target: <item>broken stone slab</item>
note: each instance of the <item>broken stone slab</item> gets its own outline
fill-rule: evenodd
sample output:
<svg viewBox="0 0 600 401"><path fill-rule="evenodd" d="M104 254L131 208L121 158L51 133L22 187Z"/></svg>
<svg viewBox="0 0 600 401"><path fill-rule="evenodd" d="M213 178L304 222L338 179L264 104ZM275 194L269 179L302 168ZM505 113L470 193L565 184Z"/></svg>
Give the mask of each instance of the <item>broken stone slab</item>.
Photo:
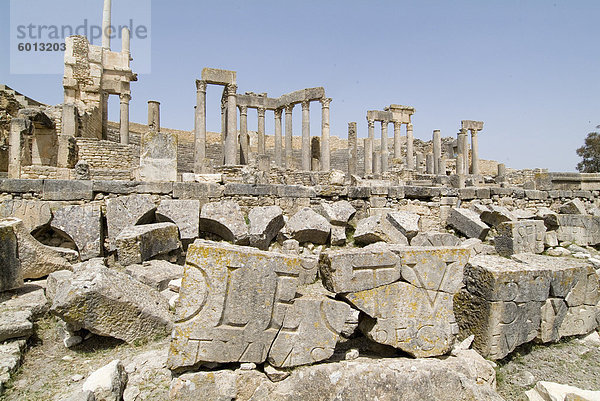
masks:
<svg viewBox="0 0 600 401"><path fill-rule="evenodd" d="M590 245L594 246L600 244L600 218L598 217L587 215L557 215L558 228L556 230L558 241L572 242L582 246Z"/></svg>
<svg viewBox="0 0 600 401"><path fill-rule="evenodd" d="M378 215L365 218L358 222L354 235L354 241L358 244L362 244L366 245L378 242L395 243L397 244L408 245L408 241L405 235L396 228L387 218L387 214L383 215Z"/></svg>
<svg viewBox="0 0 600 401"><path fill-rule="evenodd" d="M548 231L555 230L559 227L558 218L558 214L552 210L546 207L541 207L537 209L536 218L543 220L546 227Z"/></svg>
<svg viewBox="0 0 600 401"><path fill-rule="evenodd" d="M544 250L544 242L546 231L543 221L535 220L521 220L501 223L496 227L499 235L494 238L494 243L496 251L503 256L509 256L516 253L524 253L528 252L535 253L542 253Z"/></svg>
<svg viewBox="0 0 600 401"><path fill-rule="evenodd" d="M531 220L536 218L536 214L534 211L530 210L521 209L517 209L512 212L515 217L519 220Z"/></svg>
<svg viewBox="0 0 600 401"><path fill-rule="evenodd" d="M331 225L325 218L314 211L310 208L306 207L301 209L289 219L284 228L287 235L301 243L309 242L315 244L326 244L331 231Z"/></svg>
<svg viewBox="0 0 600 401"><path fill-rule="evenodd" d="M49 305L44 292L44 287L33 282L34 283L27 283L23 286L17 289L5 292L0 294L0 315L13 311L26 311L30 313L32 322L36 321L45 315L48 311Z"/></svg>
<svg viewBox="0 0 600 401"><path fill-rule="evenodd" d="M0 203L0 218L16 217L22 220L27 229L31 232L49 223L52 218L52 214L50 206L52 202L48 202L33 200L18 200L5 200Z"/></svg>
<svg viewBox="0 0 600 401"><path fill-rule="evenodd" d="M127 374L120 360L113 360L113 361L101 368L93 372L86 380L83 384L82 389L83 392L89 391L93 392L96 400L115 401L120 401L127 383Z"/></svg>
<svg viewBox="0 0 600 401"><path fill-rule="evenodd" d="M176 309L176 317L168 361L168 368L175 369L194 366L199 363L214 362L220 363L237 362L263 363L266 359L269 349L282 325L286 314L295 296L302 267L300 257L278 253L261 251L254 248L201 240L196 240L188 249L179 302Z"/></svg>
<svg viewBox="0 0 600 401"><path fill-rule="evenodd" d="M332 225L331 227L331 231L330 244L333 246L341 246L345 245L347 237L346 234L346 227L344 226Z"/></svg>
<svg viewBox="0 0 600 401"><path fill-rule="evenodd" d="M63 232L73 239L77 247L81 260L84 261L102 255L102 220L100 204L86 204L84 205L76 205L66 206L55 211L51 224L52 228Z"/></svg>
<svg viewBox="0 0 600 401"><path fill-rule="evenodd" d="M107 233L109 241L109 246L110 250L114 250L114 241L121 231L130 226L150 222L153 220L156 207L152 199L151 195L141 194L122 196L111 198L106 199L106 211Z"/></svg>
<svg viewBox="0 0 600 401"><path fill-rule="evenodd" d="M199 233L200 204L200 200L191 200L165 199L160 202L156 211L157 222L172 222L176 224L179 230L180 236L182 240L192 240L198 237Z"/></svg>
<svg viewBox="0 0 600 401"><path fill-rule="evenodd" d="M480 219L477 213L467 209L461 208L452 208L446 223L464 235L468 238L477 238L484 241L489 231L489 227Z"/></svg>
<svg viewBox="0 0 600 401"><path fill-rule="evenodd" d="M480 219L485 223L491 226L495 227L502 223L512 221L516 221L517 219L506 207L494 205L489 205L488 210L484 211L480 214Z"/></svg>
<svg viewBox="0 0 600 401"><path fill-rule="evenodd" d="M113 337L131 343L137 340L154 338L167 335L172 329L172 319L167 302L158 291L143 284L124 273L107 268L99 263L90 264L82 270L75 272L71 280L58 286L50 311L70 325L75 330L85 329L97 335Z"/></svg>
<svg viewBox="0 0 600 401"><path fill-rule="evenodd" d="M14 227L16 223L10 219L0 220L0 292L18 288L24 285L23 270L18 255L18 242L16 233Z"/></svg>
<svg viewBox="0 0 600 401"><path fill-rule="evenodd" d="M576 198L567 202L559 207L559 212L562 214L566 214L585 215L587 214L584 203L580 199Z"/></svg>
<svg viewBox="0 0 600 401"><path fill-rule="evenodd" d="M165 254L181 247L177 225L170 223L155 223L146 225L132 226L125 229L118 235L115 241L119 263L123 266L127 266L133 264L138 264L148 260L155 256Z"/></svg>
<svg viewBox="0 0 600 401"><path fill-rule="evenodd" d="M18 340L10 341L0 344L0 394L2 394L5 386L10 379L12 374L15 373L21 364L23 354L26 347L26 340L22 339Z"/></svg>
<svg viewBox="0 0 600 401"><path fill-rule="evenodd" d="M330 250L325 251L320 255L319 266L322 280L326 289L335 293L357 292L374 288L383 285L393 283L401 278L401 268L398 257L385 246L379 244L375 244L361 249L346 249L334 251Z"/></svg>
<svg viewBox="0 0 600 401"><path fill-rule="evenodd" d="M341 331L351 308L348 304L328 297L324 290L319 291L316 287L323 288L317 283L312 290L303 290L303 295L295 299L293 304L288 309L281 328L274 341L269 351L268 362L275 367L283 368L315 363L327 359L332 356Z"/></svg>
<svg viewBox="0 0 600 401"><path fill-rule="evenodd" d="M425 246L430 247L449 246L451 247L460 246L461 244L460 238L456 237L456 236L449 233L431 232L423 232L417 234L410 242L411 246Z"/></svg>
<svg viewBox="0 0 600 401"><path fill-rule="evenodd" d="M277 235L280 230L284 227L285 223L282 209L278 206L267 206L263 207L255 207L249 212L248 217L250 230L249 231L249 245L263 250L267 250L271 242Z"/></svg>
<svg viewBox="0 0 600 401"><path fill-rule="evenodd" d="M240 245L247 245L249 242L249 236L248 227L246 223L245 218L239 206L236 202L229 200L223 200L223 201L207 203L202 207L200 217L200 230L206 232L215 234L227 241Z"/></svg>
<svg viewBox="0 0 600 401"><path fill-rule="evenodd" d="M395 211L387 214L386 218L389 222L403 234L409 240L418 234L419 230L419 221L420 217L418 214L406 211Z"/></svg>
<svg viewBox="0 0 600 401"><path fill-rule="evenodd" d="M183 267L163 260L152 260L141 263L143 264L134 264L127 266L125 272L137 280L159 291L162 291L168 288L171 281L179 279L183 276Z"/></svg>
<svg viewBox="0 0 600 401"><path fill-rule="evenodd" d="M345 226L352 218L356 214L356 209L347 201L344 200L331 203L322 202L320 206L317 211L322 215L333 225Z"/></svg>
<svg viewBox="0 0 600 401"><path fill-rule="evenodd" d="M552 401L556 400L575 401L596 401L600 400L600 391L584 390L573 386L544 381L538 381L533 389L526 391L525 394L528 397L529 401Z"/></svg>
<svg viewBox="0 0 600 401"><path fill-rule="evenodd" d="M3 311L0 317L0 342L10 339L21 338L28 338L33 332L32 316L31 311L25 310L9 310L7 311Z"/></svg>

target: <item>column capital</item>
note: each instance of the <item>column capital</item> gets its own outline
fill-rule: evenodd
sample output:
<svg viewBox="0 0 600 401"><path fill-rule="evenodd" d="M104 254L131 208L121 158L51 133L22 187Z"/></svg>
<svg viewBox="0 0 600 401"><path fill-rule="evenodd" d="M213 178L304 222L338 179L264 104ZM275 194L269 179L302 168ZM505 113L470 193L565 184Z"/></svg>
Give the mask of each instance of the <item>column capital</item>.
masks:
<svg viewBox="0 0 600 401"><path fill-rule="evenodd" d="M330 98L321 98L320 101L322 105L323 108L329 108L330 104L330 102L333 100Z"/></svg>
<svg viewBox="0 0 600 401"><path fill-rule="evenodd" d="M202 80L196 80L196 85L197 91L202 92L206 92L207 86L207 82Z"/></svg>
<svg viewBox="0 0 600 401"><path fill-rule="evenodd" d="M310 100L305 100L301 102L302 106L302 109L305 110L309 109L310 104Z"/></svg>
<svg viewBox="0 0 600 401"><path fill-rule="evenodd" d="M464 129L461 128L459 132L460 135L467 135L467 131L468 130Z"/></svg>
<svg viewBox="0 0 600 401"><path fill-rule="evenodd" d="M412 132L413 128L413 124L409 122L408 124L407 122L407 130L411 130Z"/></svg>
<svg viewBox="0 0 600 401"><path fill-rule="evenodd" d="M367 119L368 127L369 128L374 128L374 123L376 122L372 119Z"/></svg>
<svg viewBox="0 0 600 401"><path fill-rule="evenodd" d="M264 117L265 115L265 111L266 111L265 107L258 107L257 109L259 118L260 117Z"/></svg>
<svg viewBox="0 0 600 401"><path fill-rule="evenodd" d="M289 104L283 107L285 108L285 113L288 114L292 114L293 108L294 108L294 104Z"/></svg>
<svg viewBox="0 0 600 401"><path fill-rule="evenodd" d="M237 85L235 84L228 84L227 86L226 84L227 96L231 96L236 95L237 89Z"/></svg>
<svg viewBox="0 0 600 401"><path fill-rule="evenodd" d="M402 123L400 121L394 120L392 121L394 125L394 129L401 129Z"/></svg>
<svg viewBox="0 0 600 401"><path fill-rule="evenodd" d="M281 119L283 111L283 108L278 108L274 110L275 118Z"/></svg>
<svg viewBox="0 0 600 401"><path fill-rule="evenodd" d="M247 111L248 107L246 106L238 106L238 107L240 110L240 114L243 115L247 115Z"/></svg>
<svg viewBox="0 0 600 401"><path fill-rule="evenodd" d="M122 103L128 103L131 99L131 95L126 93L124 93L119 95L121 104Z"/></svg>
<svg viewBox="0 0 600 401"><path fill-rule="evenodd" d="M477 136L477 135L479 131L476 129L471 129L470 132L472 137Z"/></svg>
<svg viewBox="0 0 600 401"><path fill-rule="evenodd" d="M388 120L381 120L381 123L382 127L386 127L387 129L387 125L391 122Z"/></svg>

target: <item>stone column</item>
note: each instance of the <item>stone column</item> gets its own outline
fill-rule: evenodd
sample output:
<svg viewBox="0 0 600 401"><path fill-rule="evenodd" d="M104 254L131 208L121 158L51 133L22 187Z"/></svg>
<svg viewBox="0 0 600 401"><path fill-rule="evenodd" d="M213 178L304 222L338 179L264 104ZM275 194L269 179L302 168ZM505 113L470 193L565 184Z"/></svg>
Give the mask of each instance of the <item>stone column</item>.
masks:
<svg viewBox="0 0 600 401"><path fill-rule="evenodd" d="M206 155L206 89L207 85L205 81L200 80L196 80L197 92L197 103L195 115L195 136L194 159L194 172L198 174L203 172Z"/></svg>
<svg viewBox="0 0 600 401"><path fill-rule="evenodd" d="M478 147L478 139L477 137L478 131L472 128L471 133L471 174L475 175L479 175L479 168Z"/></svg>
<svg viewBox="0 0 600 401"><path fill-rule="evenodd" d="M505 164L501 163L499 163L497 167L497 175L501 177L505 176L506 174L506 168Z"/></svg>
<svg viewBox="0 0 600 401"><path fill-rule="evenodd" d="M433 155L434 169L433 173L436 174L442 174L440 167L441 151L441 139L440 130L434 130L433 133Z"/></svg>
<svg viewBox="0 0 600 401"><path fill-rule="evenodd" d="M275 120L275 124L274 147L274 154L276 166L283 167L282 156L282 115L283 109L279 108L274 111Z"/></svg>
<svg viewBox="0 0 600 401"><path fill-rule="evenodd" d="M233 84L228 84L226 90L227 88L227 130L225 140L225 165L232 165L236 164L237 152L237 111L237 96L236 98L237 85Z"/></svg>
<svg viewBox="0 0 600 401"><path fill-rule="evenodd" d="M226 109L227 111L226 103L225 99L222 99L221 108L221 141L220 146L221 144L221 150L222 154L221 161L224 165L225 161L225 145L227 129L227 118Z"/></svg>
<svg viewBox="0 0 600 401"><path fill-rule="evenodd" d="M121 94L120 97L120 140L121 144L125 144L125 145L129 144L129 104L131 97L129 94Z"/></svg>
<svg viewBox="0 0 600 401"><path fill-rule="evenodd" d="M25 118L16 118L16 117L11 120L10 126L9 139L8 172L8 178L20 178L22 165L27 165L31 163L31 159L29 151L29 142L27 137L33 131L33 126L29 120ZM29 154L29 160L27 160L28 156Z"/></svg>
<svg viewBox="0 0 600 401"><path fill-rule="evenodd" d="M357 172L357 162L358 158L357 151L357 126L356 122L349 122L348 125L348 175L355 175Z"/></svg>
<svg viewBox="0 0 600 401"><path fill-rule="evenodd" d="M460 176L464 175L464 156L462 153L458 153L456 159L456 174Z"/></svg>
<svg viewBox="0 0 600 401"><path fill-rule="evenodd" d="M389 121L381 121L381 144L380 148L381 158L381 173L388 171L388 159L389 155L388 146L388 133L387 133Z"/></svg>
<svg viewBox="0 0 600 401"><path fill-rule="evenodd" d="M102 48L109 50L111 41L110 37L111 31L110 27L111 25L111 0L104 0L103 14L102 25Z"/></svg>
<svg viewBox="0 0 600 401"><path fill-rule="evenodd" d="M371 138L365 138L364 141L364 167L365 173L364 171L365 176L373 173L373 142Z"/></svg>
<svg viewBox="0 0 600 401"><path fill-rule="evenodd" d="M434 169L435 165L434 160L434 155L430 153L426 155L426 173L429 174L434 174Z"/></svg>
<svg viewBox="0 0 600 401"><path fill-rule="evenodd" d="M321 98L322 110L322 118L321 137L321 141L320 145L321 149L320 161L321 171L330 171L330 106L331 98Z"/></svg>
<svg viewBox="0 0 600 401"><path fill-rule="evenodd" d="M293 103L289 105L285 106L285 130L286 128L285 137L285 154L286 168L291 169L293 168L293 133L292 116L292 112L294 107Z"/></svg>
<svg viewBox="0 0 600 401"><path fill-rule="evenodd" d="M240 106L240 130L239 134L240 154L240 164L244 165L248 164L249 160L249 147L248 140L247 117L247 106Z"/></svg>
<svg viewBox="0 0 600 401"><path fill-rule="evenodd" d="M160 103L157 101L148 101L148 126L150 131L160 132Z"/></svg>
<svg viewBox="0 0 600 401"><path fill-rule="evenodd" d="M460 134L462 137L462 142L461 140L462 148L463 162L463 166L464 174L468 174L469 172L469 147L467 135L467 131L463 129L460 130Z"/></svg>
<svg viewBox="0 0 600 401"><path fill-rule="evenodd" d="M414 141L413 132L413 127L412 123L408 123L407 126L407 150L406 154L407 160L407 169L412 170L414 170L415 166L414 161L414 154L413 139Z"/></svg>
<svg viewBox="0 0 600 401"><path fill-rule="evenodd" d="M310 101L306 100L302 102L302 170L309 171L311 166L310 137Z"/></svg>
<svg viewBox="0 0 600 401"><path fill-rule="evenodd" d="M394 127L394 158L396 159L400 159L401 157L401 128L402 124L401 123L397 121L393 121Z"/></svg>
<svg viewBox="0 0 600 401"><path fill-rule="evenodd" d="M423 154L421 153L417 153L416 156L416 169L417 173L422 174L424 171L422 164L423 164Z"/></svg>
<svg viewBox="0 0 600 401"><path fill-rule="evenodd" d="M258 110L258 155L261 156L265 155L265 111L266 111L264 107L259 107Z"/></svg>
<svg viewBox="0 0 600 401"><path fill-rule="evenodd" d="M368 127L368 138L370 139L370 143L371 149L369 153L369 160L371 160L371 166L369 169L369 174L373 174L374 168L373 163L375 163L374 154L375 141L374 130L374 124L375 124L374 120L371 120L367 119ZM365 149L365 161L366 159L366 147ZM364 174L367 174L366 170Z"/></svg>
<svg viewBox="0 0 600 401"><path fill-rule="evenodd" d="M446 163L446 159L442 157L439 160L439 174L442 175L446 175L446 170L447 168Z"/></svg>

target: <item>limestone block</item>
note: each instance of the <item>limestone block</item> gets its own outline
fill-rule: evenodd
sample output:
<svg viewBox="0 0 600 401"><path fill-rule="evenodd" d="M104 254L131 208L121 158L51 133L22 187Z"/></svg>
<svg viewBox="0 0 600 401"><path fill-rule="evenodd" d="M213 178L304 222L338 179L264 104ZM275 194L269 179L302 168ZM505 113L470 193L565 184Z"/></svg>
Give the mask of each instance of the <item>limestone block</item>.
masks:
<svg viewBox="0 0 600 401"><path fill-rule="evenodd" d="M314 283L317 279L317 275L319 270L319 259L317 255L306 255L302 254L301 257L301 267L299 275L298 284L301 285L305 285Z"/></svg>
<svg viewBox="0 0 600 401"><path fill-rule="evenodd" d="M256 247L262 250L267 250L271 242L276 236L279 231L284 227L285 223L282 209L278 206L266 206L264 207L256 207L252 209L248 215L249 225L249 242L250 246Z"/></svg>
<svg viewBox="0 0 600 401"><path fill-rule="evenodd" d="M322 216L318 214L310 208L306 207L300 210L293 216L287 222L284 229L287 234L301 243L309 242L315 244L326 244L331 230L331 224Z"/></svg>
<svg viewBox="0 0 600 401"><path fill-rule="evenodd" d="M573 401L595 401L600 400L600 391L583 390L573 386L544 381L538 381L534 388L524 393L530 401L552 401L556 400Z"/></svg>
<svg viewBox="0 0 600 401"><path fill-rule="evenodd" d="M596 305L583 305L575 307L569 307L558 330L559 338L569 336L587 334L595 330L599 325L597 318L600 314L600 307Z"/></svg>
<svg viewBox="0 0 600 401"><path fill-rule="evenodd" d="M67 285L60 285L57 289L50 311L70 325L75 330L85 329L98 335L117 338L130 343L140 339L151 339L169 334L172 328L172 318L169 312L169 306L167 302L158 291L143 284L124 273L105 267L98 263L89 263L86 267L75 273Z"/></svg>
<svg viewBox="0 0 600 401"><path fill-rule="evenodd" d="M0 203L0 218L15 217L23 220L24 225L30 232L49 223L52 218L52 214L50 208L50 203L41 201L31 200L5 200Z"/></svg>
<svg viewBox="0 0 600 401"><path fill-rule="evenodd" d="M405 236L409 240L418 234L419 230L419 221L420 217L418 214L406 211L396 211L388 213L386 217L389 222Z"/></svg>
<svg viewBox="0 0 600 401"><path fill-rule="evenodd" d="M125 272L137 280L159 291L163 291L169 287L169 283L173 280L180 279L183 275L183 267L163 260L152 260L142 263L144 264L136 264L127 266Z"/></svg>
<svg viewBox="0 0 600 401"><path fill-rule="evenodd" d="M198 237L199 233L200 201L198 200L179 200L163 199L157 207L156 214L157 220L160 222L166 222L170 221L176 224L179 230L180 236L182 240L192 240Z"/></svg>
<svg viewBox="0 0 600 401"><path fill-rule="evenodd" d="M600 218L588 215L578 215L573 214L569 215L558 215L557 217L558 227L556 231L559 242L565 241L575 243L582 246L588 245L592 245L592 246L600 244Z"/></svg>
<svg viewBox="0 0 600 401"><path fill-rule="evenodd" d="M560 206L559 211L562 214L566 214L585 215L587 214L584 203L580 199L576 198L576 199L571 200Z"/></svg>
<svg viewBox="0 0 600 401"><path fill-rule="evenodd" d="M333 246L341 246L345 245L346 241L346 229L344 226L332 225L331 228L331 233L330 244Z"/></svg>
<svg viewBox="0 0 600 401"><path fill-rule="evenodd" d="M100 204L86 204L84 205L78 205L66 206L55 211L51 224L52 228L57 229L65 233L71 237L77 246L81 260L84 261L102 255L102 222Z"/></svg>
<svg viewBox="0 0 600 401"><path fill-rule="evenodd" d="M113 360L113 361L101 368L93 372L82 385L82 391L89 391L93 392L96 400L113 401L120 401L127 383L127 374L120 360Z"/></svg>
<svg viewBox="0 0 600 401"><path fill-rule="evenodd" d="M172 133L154 131L153 130L142 133L140 141L140 160L139 173L141 181L151 181L149 182L162 181L172 182L177 181L177 136Z"/></svg>
<svg viewBox="0 0 600 401"><path fill-rule="evenodd" d="M335 251L327 250L320 255L319 266L323 284L329 291L337 293L356 292L370 289L397 281L401 275L401 268L398 257L386 247L377 244L361 249L346 249Z"/></svg>
<svg viewBox="0 0 600 401"><path fill-rule="evenodd" d="M179 302L176 311L176 323L172 338L167 367L173 369L192 366L201 362L246 362L261 363L266 360L269 349L282 325L287 311L296 294L301 266L300 257L277 253L261 251L254 248L200 240L196 240L188 249Z"/></svg>
<svg viewBox="0 0 600 401"><path fill-rule="evenodd" d="M323 202L318 209L318 212L322 215L333 225L346 225L356 212L356 209L347 201L343 200L332 203L327 203Z"/></svg>
<svg viewBox="0 0 600 401"><path fill-rule="evenodd" d="M236 202L228 200L223 201L208 203L203 206L200 215L200 231L209 232L215 234L228 241L241 245L247 245L249 242L249 234L247 225L243 214L240 208Z"/></svg>
<svg viewBox="0 0 600 401"><path fill-rule="evenodd" d="M291 367L309 364L328 359L334 352L335 346L350 310L350 306L345 303L331 299L323 294L308 294L296 299L289 308L284 319L282 327L272 345L268 357L268 362L275 367Z"/></svg>
<svg viewBox="0 0 600 401"><path fill-rule="evenodd" d="M92 182L88 180L70 180L49 179L44 180L43 189L43 200L60 200L64 201L69 200L93 200Z"/></svg>
<svg viewBox="0 0 600 401"><path fill-rule="evenodd" d="M28 338L33 332L32 313L28 310L10 310L1 312L0 319L0 342L10 339L21 338Z"/></svg>
<svg viewBox="0 0 600 401"><path fill-rule="evenodd" d="M177 225L171 223L157 223L137 226L132 226L123 230L117 237L115 241L119 263L123 266L139 263L146 261L158 255L167 253L181 247Z"/></svg>
<svg viewBox="0 0 600 401"><path fill-rule="evenodd" d="M447 220L447 224L454 228L464 235L469 238L478 238L483 241L489 232L489 228L479 217L477 213L467 209L461 208L452 208Z"/></svg>
<svg viewBox="0 0 600 401"><path fill-rule="evenodd" d="M382 241L389 243L395 243L404 245L408 245L408 240L387 218L387 214L373 216L363 219L358 222L354 235L354 241L358 244L369 244Z"/></svg>
<svg viewBox="0 0 600 401"><path fill-rule="evenodd" d="M115 198L110 198L106 200L106 210L107 232L111 250L114 250L114 241L121 231L127 227L146 222L146 219L150 221L156 209L156 207L150 195L139 195L120 196Z"/></svg>
<svg viewBox="0 0 600 401"><path fill-rule="evenodd" d="M430 247L447 246L460 246L461 242L459 238L453 235L448 233L430 232L424 232L416 235L411 241L411 246L426 246Z"/></svg>
<svg viewBox="0 0 600 401"><path fill-rule="evenodd" d="M499 236L494 238L495 249L501 256L509 256L516 253L523 253L527 252L534 253L542 253L544 250L544 242L546 230L544 223L539 220L521 220L501 223L497 228Z"/></svg>
<svg viewBox="0 0 600 401"><path fill-rule="evenodd" d="M17 236L14 227L14 221L10 219L0 221L0 292L22 287L24 283L23 276L23 270L18 255L18 245Z"/></svg>
<svg viewBox="0 0 600 401"><path fill-rule="evenodd" d="M491 226L495 227L502 223L512 221L516 221L517 219L506 207L494 205L489 205L488 210L484 211L480 214L480 219L485 223Z"/></svg>

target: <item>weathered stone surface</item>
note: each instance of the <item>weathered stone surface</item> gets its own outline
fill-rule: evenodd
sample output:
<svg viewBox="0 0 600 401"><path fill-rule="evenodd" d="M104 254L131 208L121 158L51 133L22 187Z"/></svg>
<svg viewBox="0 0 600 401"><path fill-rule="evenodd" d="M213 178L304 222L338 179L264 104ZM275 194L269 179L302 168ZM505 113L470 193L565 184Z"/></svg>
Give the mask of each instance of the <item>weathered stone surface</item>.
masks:
<svg viewBox="0 0 600 401"><path fill-rule="evenodd" d="M408 240L387 218L387 214L373 216L360 220L357 225L354 235L355 242L359 244L369 244L382 241L384 242L408 245Z"/></svg>
<svg viewBox="0 0 600 401"><path fill-rule="evenodd" d="M181 240L192 240L198 237L199 232L200 200L179 200L163 199L157 207L156 214L157 220L160 222L166 222L170 221L176 224L179 230Z"/></svg>
<svg viewBox="0 0 600 401"><path fill-rule="evenodd" d="M388 221L406 237L410 240L419 233L419 221L420 217L418 214L406 211L397 211L388 213L386 217Z"/></svg>
<svg viewBox="0 0 600 401"><path fill-rule="evenodd" d="M206 204L202 207L200 218L200 231L209 232L215 234L228 241L241 245L247 245L249 241L248 227L243 214L240 208L236 202L228 200L224 200L219 202L214 202Z"/></svg>
<svg viewBox="0 0 600 401"><path fill-rule="evenodd" d="M179 302L176 312L176 323L172 339L168 362L168 366L172 369L187 367L203 362L248 362L261 363L265 361L270 347L283 323L285 315L296 292L301 264L300 257L261 251L251 248L200 240L196 240L188 249Z"/></svg>
<svg viewBox="0 0 600 401"><path fill-rule="evenodd" d="M543 221L535 220L521 220L501 223L497 228L499 235L494 238L494 243L496 251L503 256L509 256L516 253L523 253L527 252L536 253L542 253L544 250L544 242L546 231Z"/></svg>
<svg viewBox="0 0 600 401"><path fill-rule="evenodd" d="M525 395L528 397L529 401L552 401L556 400L573 401L596 401L600 400L600 391L583 390L573 386L543 381L538 381L534 388L525 392Z"/></svg>
<svg viewBox="0 0 600 401"><path fill-rule="evenodd" d="M385 246L375 244L375 245L360 249L346 249L335 251L327 250L321 254L319 262L320 271L324 286L330 291L336 293L356 292L370 289L397 281L401 275L401 268L398 257Z"/></svg>
<svg viewBox="0 0 600 401"><path fill-rule="evenodd" d="M414 238L411 239L411 246L426 246L430 247L449 246L453 247L456 246L460 246L461 242L459 238L449 233L429 232L418 233Z"/></svg>
<svg viewBox="0 0 600 401"><path fill-rule="evenodd" d="M142 133L140 140L140 147L139 176L142 181L177 181L177 136L173 133L151 130Z"/></svg>
<svg viewBox="0 0 600 401"><path fill-rule="evenodd" d="M303 254L301 257L301 266L298 283L300 285L305 285L314 283L317 279L317 274L319 270L319 259L317 255L307 255Z"/></svg>
<svg viewBox="0 0 600 401"><path fill-rule="evenodd" d="M1 293L0 296L0 315L14 311L26 311L31 317L32 322L40 318L47 313L49 306L42 286L32 283L28 283L17 289Z"/></svg>
<svg viewBox="0 0 600 401"><path fill-rule="evenodd" d="M66 206L54 212L54 217L51 223L51 227L59 230L70 236L76 244L82 261L102 255L102 220L100 204L87 204L85 205L78 205Z"/></svg>
<svg viewBox="0 0 600 401"><path fill-rule="evenodd" d="M86 380L83 384L82 389L84 392L89 391L93 392L96 400L109 401L120 401L122 398L123 392L127 383L127 374L120 360L113 360L113 361L101 368L93 372Z"/></svg>
<svg viewBox="0 0 600 401"><path fill-rule="evenodd" d="M331 229L331 225L325 218L314 211L310 208L306 207L300 210L293 216L289 219L285 226L284 230L291 238L295 239L301 243L310 242L314 244L325 244L329 237Z"/></svg>
<svg viewBox="0 0 600 401"><path fill-rule="evenodd" d="M26 340L14 340L16 341L11 341L0 344L0 394L3 392L5 384L9 381L11 376L19 367L21 363L22 357L26 347Z"/></svg>
<svg viewBox="0 0 600 401"><path fill-rule="evenodd" d="M334 225L331 226L331 231L330 244L333 246L341 246L345 245L347 237L346 234L346 227L342 226Z"/></svg>
<svg viewBox="0 0 600 401"><path fill-rule="evenodd" d="M582 246L589 245L596 245L600 244L600 218L588 215L558 215L557 217L558 227L556 231L558 240L561 242L563 241L572 242Z"/></svg>
<svg viewBox="0 0 600 401"><path fill-rule="evenodd" d="M560 206L559 211L562 214L566 214L585 215L587 214L584 203L580 199L576 198L576 199L571 200Z"/></svg>
<svg viewBox="0 0 600 401"><path fill-rule="evenodd" d="M337 301L326 296L323 291L319 292L315 290L313 292L307 291L300 297L295 299L293 304L289 307L280 330L269 351L268 362L275 367L290 367L308 364L328 359L334 352L335 346L350 310L350 306L343 302ZM320 287L320 283L315 285Z"/></svg>
<svg viewBox="0 0 600 401"><path fill-rule="evenodd" d="M111 250L114 250L114 241L123 229L138 224L151 221L155 211L156 207L150 195L130 195L126 196L120 196L116 198L110 198L106 200L106 210L107 232Z"/></svg>
<svg viewBox="0 0 600 401"><path fill-rule="evenodd" d="M142 263L144 264L134 264L127 266L125 272L137 280L159 291L163 291L169 287L169 283L173 280L180 279L183 275L183 267L161 260L153 260Z"/></svg>
<svg viewBox="0 0 600 401"><path fill-rule="evenodd" d="M49 202L46 202L34 200L5 200L0 203L0 218L16 217L22 220L25 226L30 232L49 223L52 218L52 215Z"/></svg>
<svg viewBox="0 0 600 401"><path fill-rule="evenodd" d="M478 238L483 241L489 232L489 228L479 217L477 213L467 209L459 208L451 208L449 216L447 220L447 224L454 228L468 238Z"/></svg>
<svg viewBox="0 0 600 401"><path fill-rule="evenodd" d="M276 236L279 231L284 227L285 223L282 209L278 206L267 206L263 207L256 207L252 209L248 215L250 229L249 234L249 245L263 250L267 250L271 242Z"/></svg>
<svg viewBox="0 0 600 401"><path fill-rule="evenodd" d="M153 339L154 337L167 335L172 327L172 319L167 301L161 296L159 292L141 283L124 273L109 269L97 263L89 264L83 270L75 272L71 280L58 286L50 311L72 326L74 330L86 329L95 334L117 338L130 343L139 339Z"/></svg>
<svg viewBox="0 0 600 401"><path fill-rule="evenodd" d="M16 221L10 219L0 221L0 292L9 290L23 286L24 282L23 277L23 270L18 255L18 245L17 236L14 227Z"/></svg>
<svg viewBox="0 0 600 401"><path fill-rule="evenodd" d="M288 401L301 400L305 401L342 400L354 401L365 400L393 401L400 400L423 401L439 400L452 401L482 400L491 401L503 400L495 391L495 373L492 367L481 357L471 350L462 351L456 356L440 359L385 358L387 359L359 358L349 361L344 361L300 367L293 370L288 378L281 382L273 383L262 373L256 371L226 370L183 374L171 382L170 399L175 400L189 401L201 399L222 400L261 399L275 401Z"/></svg>
<svg viewBox="0 0 600 401"><path fill-rule="evenodd" d="M33 333L32 312L28 310L8 310L1 313L0 318L0 342L10 339L18 338L22 337L27 338Z"/></svg>
<svg viewBox="0 0 600 401"><path fill-rule="evenodd" d="M119 263L124 266L132 264L140 263L158 255L167 253L181 247L177 225L171 223L157 223L137 226L132 226L125 229L118 235L115 241Z"/></svg>
<svg viewBox="0 0 600 401"><path fill-rule="evenodd" d="M318 212L324 216L331 224L336 225L346 225L356 212L356 210L349 202L344 200L345 201L339 201L332 203L328 203L322 202L319 208Z"/></svg>
<svg viewBox="0 0 600 401"><path fill-rule="evenodd" d="M484 211L480 214L480 219L485 223L491 226L495 227L502 223L512 221L516 221L517 219L506 207L494 205L489 205L488 210Z"/></svg>

